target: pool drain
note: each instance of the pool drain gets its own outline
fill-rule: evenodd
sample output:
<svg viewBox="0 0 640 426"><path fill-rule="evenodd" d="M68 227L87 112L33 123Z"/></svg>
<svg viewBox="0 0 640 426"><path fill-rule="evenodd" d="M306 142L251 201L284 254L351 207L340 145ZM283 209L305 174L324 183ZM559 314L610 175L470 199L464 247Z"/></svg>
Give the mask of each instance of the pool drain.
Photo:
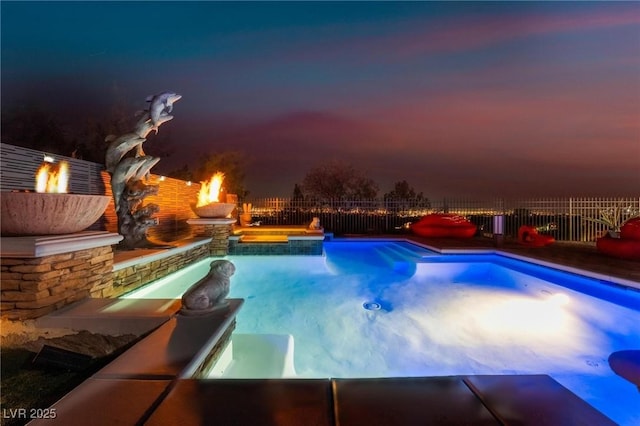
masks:
<svg viewBox="0 0 640 426"><path fill-rule="evenodd" d="M381 309L381 305L379 303L375 302L365 302L363 305L364 308L368 310L374 311L379 310Z"/></svg>

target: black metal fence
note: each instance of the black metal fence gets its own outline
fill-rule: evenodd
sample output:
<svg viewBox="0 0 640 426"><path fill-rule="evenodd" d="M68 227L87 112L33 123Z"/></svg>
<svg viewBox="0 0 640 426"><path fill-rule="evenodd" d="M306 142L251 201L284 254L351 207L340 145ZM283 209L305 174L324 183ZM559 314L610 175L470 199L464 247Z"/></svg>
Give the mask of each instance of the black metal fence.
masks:
<svg viewBox="0 0 640 426"><path fill-rule="evenodd" d="M323 202L282 198L267 198L251 200L252 221L258 221L263 225L308 225L314 217L318 217L326 232L331 232L337 235L360 234L399 234L407 232L407 225L427 214L439 212L455 213L465 216L478 226L478 234L493 234L494 216L504 216L504 236L515 237L520 226L524 225L535 226L542 232L552 235L559 241L593 241L607 231L616 229L629 218L640 215L640 198L556 198L475 200L451 198L418 203L410 200L332 200Z"/></svg>
<svg viewBox="0 0 640 426"><path fill-rule="evenodd" d="M608 197L604 198L582 197L509 199L500 198L486 199L452 198L421 200L333 200L320 202L316 201L282 198L262 198L241 201L252 204L252 221L259 221L265 225L308 225L314 217L318 217L326 231L337 235L358 234L390 234L407 232L406 225L429 213L440 212L456 213L465 216L478 226L479 233L493 234L493 218L497 215L504 215L504 236L516 236L518 228L523 225L535 226L542 232L551 233L558 241L593 241L605 232L611 230L615 231L625 220L640 215L640 194L636 197ZM35 172L42 161L44 152L0 143L0 190L33 189ZM54 156L70 162L73 170L70 183L70 192L82 194L105 194L105 187L101 175L103 165L65 157Z"/></svg>

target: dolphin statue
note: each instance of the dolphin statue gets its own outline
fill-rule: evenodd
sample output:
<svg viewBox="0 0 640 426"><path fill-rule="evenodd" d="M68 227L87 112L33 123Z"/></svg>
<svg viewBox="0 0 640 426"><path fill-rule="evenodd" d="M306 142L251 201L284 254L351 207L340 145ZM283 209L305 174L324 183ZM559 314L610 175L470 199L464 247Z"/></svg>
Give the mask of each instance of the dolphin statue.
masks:
<svg viewBox="0 0 640 426"><path fill-rule="evenodd" d="M117 164L111 178L111 186L114 199L116 213L120 208L120 200L125 189L127 183L132 177L136 175L138 171L145 163L147 157L127 157Z"/></svg>
<svg viewBox="0 0 640 426"><path fill-rule="evenodd" d="M136 180L140 180L149 174L152 167L159 162L160 158L158 157L146 156L138 157L139 159L143 159L140 166L136 171L132 177Z"/></svg>
<svg viewBox="0 0 640 426"><path fill-rule="evenodd" d="M146 138L149 133L154 129L157 135L159 125L174 118L173 116L166 113L162 113L158 119L157 126L153 124L148 112L144 110L144 116L137 122L135 129L135 133L141 137ZM144 156L144 153L139 154Z"/></svg>
<svg viewBox="0 0 640 426"><path fill-rule="evenodd" d="M146 141L145 137L141 137L136 133L128 133L116 138L116 135L110 135L105 138L105 142L111 142L106 152L105 161L106 170L110 173L113 173L118 162L133 148L137 148L136 156L144 155L142 148L142 143Z"/></svg>
<svg viewBox="0 0 640 426"><path fill-rule="evenodd" d="M161 122L161 117L164 112L166 116L173 111L173 103L178 101L183 96L172 92L164 92L147 98L147 102L150 102L149 111L149 116L156 132Z"/></svg>
<svg viewBox="0 0 640 426"><path fill-rule="evenodd" d="M149 133L154 127L152 123L148 111L139 111L143 115L136 124L134 132L142 138L146 138ZM138 115L138 113L135 114Z"/></svg>

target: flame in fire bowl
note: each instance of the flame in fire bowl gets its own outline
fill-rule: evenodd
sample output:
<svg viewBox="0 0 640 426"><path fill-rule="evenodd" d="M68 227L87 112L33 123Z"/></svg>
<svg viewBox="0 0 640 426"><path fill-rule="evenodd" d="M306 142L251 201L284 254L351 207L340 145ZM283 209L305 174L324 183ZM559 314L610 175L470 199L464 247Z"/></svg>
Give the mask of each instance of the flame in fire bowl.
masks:
<svg viewBox="0 0 640 426"><path fill-rule="evenodd" d="M82 231L97 221L104 212L110 200L110 196L57 193L8 192L1 192L1 235L6 236L16 236L66 234Z"/></svg>
<svg viewBox="0 0 640 426"><path fill-rule="evenodd" d="M233 203L226 203L214 202L201 206L197 207L195 204L191 204L191 207L195 214L202 218L225 218L232 212L236 205Z"/></svg>

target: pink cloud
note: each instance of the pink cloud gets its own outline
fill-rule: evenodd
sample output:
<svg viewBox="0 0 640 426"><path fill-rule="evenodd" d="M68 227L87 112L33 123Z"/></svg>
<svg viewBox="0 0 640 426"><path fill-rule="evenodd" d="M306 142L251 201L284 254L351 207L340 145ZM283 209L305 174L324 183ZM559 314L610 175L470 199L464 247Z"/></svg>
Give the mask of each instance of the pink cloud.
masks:
<svg viewBox="0 0 640 426"><path fill-rule="evenodd" d="M433 29L415 30L386 40L379 40L376 44L387 47L403 55L415 55L428 53L460 51L479 48L516 39L541 35L554 35L577 31L588 31L640 24L640 9L635 9L630 14L628 10L601 10L569 15L561 14L537 14L487 17L479 19L470 15L460 19L453 19Z"/></svg>

